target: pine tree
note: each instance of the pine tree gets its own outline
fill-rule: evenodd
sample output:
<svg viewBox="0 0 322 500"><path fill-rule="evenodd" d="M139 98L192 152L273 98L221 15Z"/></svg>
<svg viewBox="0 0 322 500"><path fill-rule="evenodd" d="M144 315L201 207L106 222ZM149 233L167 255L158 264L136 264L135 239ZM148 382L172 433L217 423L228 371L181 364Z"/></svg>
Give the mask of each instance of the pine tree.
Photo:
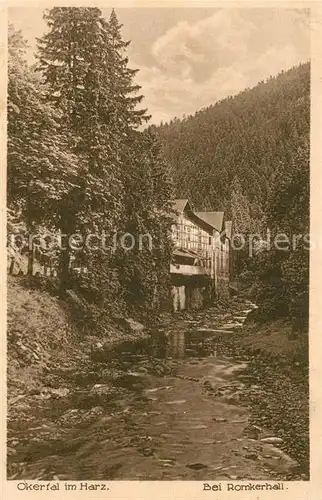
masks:
<svg viewBox="0 0 322 500"><path fill-rule="evenodd" d="M20 214L21 220L25 222L28 235L32 236L41 224L46 226L49 231L57 226L57 213L63 200L75 185L75 180L79 166L77 159L69 150L67 142L61 132L58 113L51 105L43 101L41 89L37 79L24 60L25 43L20 33L11 26L9 28L8 103L8 207ZM30 244L28 273L32 275L33 267L33 249Z"/></svg>
<svg viewBox="0 0 322 500"><path fill-rule="evenodd" d="M82 158L83 171L80 188L67 206L62 207L61 218L62 231L67 234L73 234L76 229L86 233L105 231L110 239L122 216L122 187L119 156L120 142L119 136L110 128L110 118L115 112L115 103L110 96L110 73L109 64L112 48L106 22L97 8L54 8L46 11L45 16L50 31L38 41L39 70L43 73L43 81L48 89L47 96L48 101L54 101L61 113L61 123L65 124L66 134L75 154ZM62 262L61 275L67 277L70 257L65 251ZM83 255L83 260L87 260L86 264L89 270L92 266L91 254L87 251ZM66 213L71 215L66 219Z"/></svg>
<svg viewBox="0 0 322 500"><path fill-rule="evenodd" d="M106 27L112 49L109 53L108 63L109 83L109 93L110 99L114 104L114 114L111 115L111 125L124 135L129 133L134 129L139 128L142 124L150 119L146 109L138 109L137 106L141 103L143 96L138 94L141 87L133 82L138 70L136 69L130 69L128 65L129 61L126 55L126 51L131 42L123 40L121 32L122 26L119 22L114 9L113 9Z"/></svg>
<svg viewBox="0 0 322 500"><path fill-rule="evenodd" d="M82 263L87 269L87 274L82 279L81 285L100 307L107 308L114 300L129 307L135 303L144 309L149 304L157 302L159 282L166 289L165 278L169 271L169 247L168 235L171 189L166 169L155 141L150 135L140 130L149 118L145 109L138 109L143 97L139 94L140 88L134 81L137 70L129 69L126 51L129 43L122 40L121 27L113 10L108 21L102 18L99 8L55 8L46 12L45 16L50 30L39 42L39 69L42 73L48 102L54 101L61 114L61 122L73 150L82 162L82 182L67 206L62 206L61 216L63 225L65 212L70 213L74 225L67 222L64 232L71 233L75 228L98 233L104 230L107 240L112 241L116 230L119 235L127 231L135 237L147 233L163 244L152 250L137 248L128 252L121 248L113 249L109 247L104 251L85 249L81 255ZM67 275L68 259L68 257L61 271L62 277Z"/></svg>
<svg viewBox="0 0 322 500"><path fill-rule="evenodd" d="M232 218L234 222L234 227L236 232L245 234L249 232L251 228L251 221L249 203L247 196L245 196L242 189L241 184L237 176L235 176L231 185L231 208Z"/></svg>
<svg viewBox="0 0 322 500"><path fill-rule="evenodd" d="M142 245L136 244L132 252L123 251L118 262L121 282L125 291L125 300L133 310L141 310L143 315L148 311L149 316L159 311L167 295L168 287L169 270L171 258L171 242L169 232L172 223L171 214L171 201L173 197L172 185L168 169L162 157L159 144L154 136L149 131L137 134L136 138L137 142L133 149L134 153L128 160L124 204L126 211L125 223L123 231L133 235L138 242L142 239Z"/></svg>
<svg viewBox="0 0 322 500"><path fill-rule="evenodd" d="M275 317L287 317L291 319L294 333L302 333L307 327L308 322L309 290L309 251L307 238L309 234L309 195L310 191L309 172L309 147L308 142L294 150L289 162L281 162L278 166L270 188L266 210L268 224L271 232L271 242L278 235L286 235L288 242L282 249L272 244L269 250L260 252L256 257L252 265L253 280L256 286L256 298L262 318L271 320Z"/></svg>
<svg viewBox="0 0 322 500"><path fill-rule="evenodd" d="M141 126L149 119L145 109L138 109L138 105L142 102L143 96L139 94L140 88L134 81L137 71L129 68L126 53L129 42L123 41L120 24L113 9L108 24L108 31L113 48L109 65L111 100L116 103L116 114L111 124L114 131L121 139L122 148L120 154L122 162L122 176L124 188L123 204L125 212L124 223L121 228L123 233L130 233L136 240L135 248L130 251L120 249L116 259L125 301L132 310L155 311L160 307L162 298L166 293L170 262L170 244L168 230L171 225L170 219L172 191L168 168L163 160L157 140L151 133L140 131ZM138 246L138 239L144 235L152 240L152 248L147 245Z"/></svg>

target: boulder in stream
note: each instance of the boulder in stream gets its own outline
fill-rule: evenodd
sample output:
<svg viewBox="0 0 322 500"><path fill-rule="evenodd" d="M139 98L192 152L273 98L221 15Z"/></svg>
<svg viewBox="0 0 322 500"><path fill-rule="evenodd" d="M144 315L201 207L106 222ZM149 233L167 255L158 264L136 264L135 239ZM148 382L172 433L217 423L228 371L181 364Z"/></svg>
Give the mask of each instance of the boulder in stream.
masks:
<svg viewBox="0 0 322 500"><path fill-rule="evenodd" d="M283 439L278 437L273 436L271 437L266 437L261 439L261 442L272 444L281 444L283 443Z"/></svg>
<svg viewBox="0 0 322 500"><path fill-rule="evenodd" d="M105 384L96 384L92 387L91 392L91 393L101 395L105 395L110 393L111 392L111 388L109 385Z"/></svg>
<svg viewBox="0 0 322 500"><path fill-rule="evenodd" d="M199 470L203 469L208 468L208 466L202 463L194 463L192 464L188 464L187 467L194 470Z"/></svg>
<svg viewBox="0 0 322 500"><path fill-rule="evenodd" d="M145 326L141 323L132 319L133 318L123 318L121 322L126 329L133 332L141 332L145 330Z"/></svg>

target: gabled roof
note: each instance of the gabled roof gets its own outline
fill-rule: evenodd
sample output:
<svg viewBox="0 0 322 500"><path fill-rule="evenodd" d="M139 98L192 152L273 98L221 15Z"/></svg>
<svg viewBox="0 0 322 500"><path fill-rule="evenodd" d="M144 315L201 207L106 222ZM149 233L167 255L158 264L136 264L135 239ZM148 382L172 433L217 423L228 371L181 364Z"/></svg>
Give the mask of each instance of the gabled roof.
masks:
<svg viewBox="0 0 322 500"><path fill-rule="evenodd" d="M228 239L231 239L232 233L232 221L225 221L225 233Z"/></svg>
<svg viewBox="0 0 322 500"><path fill-rule="evenodd" d="M189 200L187 199L175 199L173 203L173 210L178 211L176 212L182 213L186 207L187 204L189 204Z"/></svg>
<svg viewBox="0 0 322 500"><path fill-rule="evenodd" d="M221 232L223 226L224 212L195 212L195 215L206 223L213 228Z"/></svg>

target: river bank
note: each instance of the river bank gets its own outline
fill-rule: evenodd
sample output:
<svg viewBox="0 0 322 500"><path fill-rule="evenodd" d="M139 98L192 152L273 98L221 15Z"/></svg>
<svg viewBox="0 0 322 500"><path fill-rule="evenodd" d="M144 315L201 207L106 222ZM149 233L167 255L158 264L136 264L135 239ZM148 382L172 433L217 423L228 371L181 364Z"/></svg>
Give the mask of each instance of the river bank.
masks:
<svg viewBox="0 0 322 500"><path fill-rule="evenodd" d="M80 372L88 369L94 352L99 351L105 346L111 347L125 341L134 342L140 339L148 337L148 330L138 323L134 322L130 325L125 323L123 328L111 319L107 321L108 328L104 335L98 335L93 331L81 332L77 323L74 319L70 304L57 296L50 294L45 290L29 288L27 278L8 277L7 312L7 378L9 402L13 399L19 398L25 393L39 391L48 386L59 387L59 373Z"/></svg>
<svg viewBox="0 0 322 500"><path fill-rule="evenodd" d="M253 389L249 393L248 400L252 406L252 424L261 428L267 426L276 432L283 441L281 448L297 460L305 477L309 476L309 458L310 454L309 431L309 374L308 351L308 333L304 332L296 338L293 337L291 322L280 320L270 324L260 325L256 323L245 325L242 331L221 339L218 349L222 353L248 360L248 365L243 375L243 379L249 386L253 385ZM253 432L255 436L259 434L258 429Z"/></svg>
<svg viewBox="0 0 322 500"><path fill-rule="evenodd" d="M94 336L80 339L74 330L68 329L59 303L40 292L19 290L14 284L8 326L8 477L12 479L187 479L307 479L307 457L296 453L297 448L305 449L307 434L305 426L305 385L300 374L295 378L289 354L285 357L285 345L289 346L286 325L276 325L275 337L284 330L283 350L277 353L274 338L255 325L241 327L251 305L242 299L204 311L166 316L149 336L142 332L125 333L115 327L116 343L103 342ZM305 359L294 362L299 370L304 369ZM22 301L16 304L20 293L27 294ZM30 316L30 300L36 310ZM294 340L293 344L293 354L299 352ZM35 331L42 332L41 338L35 339ZM302 389L296 392L300 379ZM286 397L291 386L291 399ZM280 399L286 402L279 409ZM303 435L297 434L300 427Z"/></svg>

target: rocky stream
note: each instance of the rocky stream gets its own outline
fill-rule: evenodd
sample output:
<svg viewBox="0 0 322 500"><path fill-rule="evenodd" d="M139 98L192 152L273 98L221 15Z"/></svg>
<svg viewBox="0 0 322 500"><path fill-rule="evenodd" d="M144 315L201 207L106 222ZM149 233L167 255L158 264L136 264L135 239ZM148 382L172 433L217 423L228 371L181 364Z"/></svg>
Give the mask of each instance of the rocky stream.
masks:
<svg viewBox="0 0 322 500"><path fill-rule="evenodd" d="M8 439L8 479L71 480L231 480L237 479L268 480L306 479L305 474L295 459L285 450L283 437L271 429L257 424L253 418L254 394L257 402L265 398L265 392L248 371L249 358L240 354L233 355L225 350L225 339L242 328L245 317L254 306L248 301L238 301L231 312L223 312L215 308L190 314L180 314L168 319L146 339L135 342L121 344L117 348L97 350L86 365L77 372L70 370L68 366L52 375L47 387L33 394L19 396L9 402Z"/></svg>

